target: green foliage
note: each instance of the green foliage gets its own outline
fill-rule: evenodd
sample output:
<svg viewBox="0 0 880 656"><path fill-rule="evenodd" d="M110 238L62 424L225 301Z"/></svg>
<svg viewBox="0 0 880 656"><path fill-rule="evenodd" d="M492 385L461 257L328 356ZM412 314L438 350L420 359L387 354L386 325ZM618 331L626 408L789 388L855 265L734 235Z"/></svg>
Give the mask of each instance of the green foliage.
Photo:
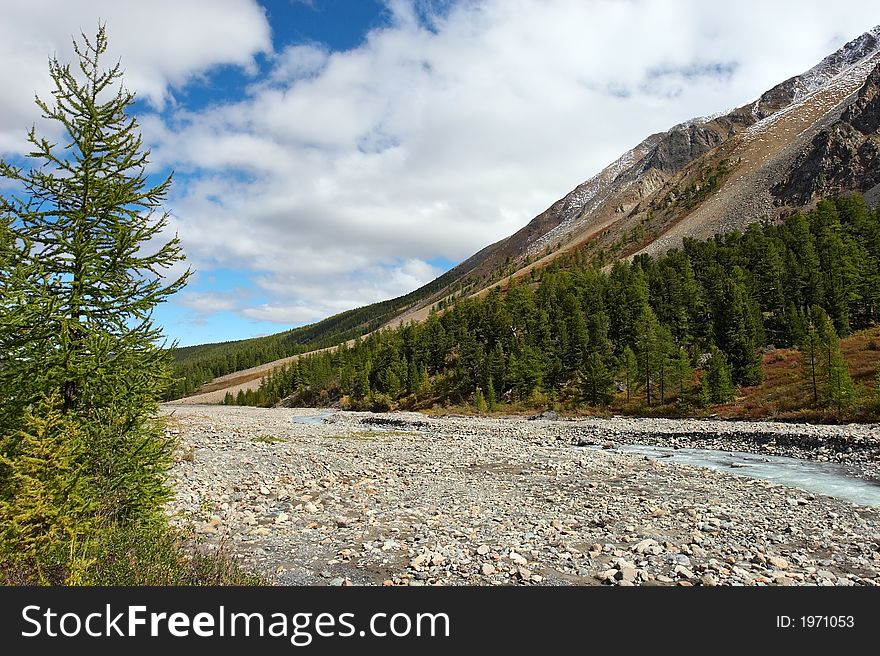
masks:
<svg viewBox="0 0 880 656"><path fill-rule="evenodd" d="M477 388L474 397L474 406L478 413L483 413L487 412L488 408L487 401L481 389L482 388Z"/></svg>
<svg viewBox="0 0 880 656"><path fill-rule="evenodd" d="M877 407L880 408L880 365L878 368L874 381L874 402Z"/></svg>
<svg viewBox="0 0 880 656"><path fill-rule="evenodd" d="M463 298L430 315L425 322L377 332L337 351L301 356L294 369L269 376L259 394L242 395L241 402L272 404L291 395L291 402L329 404L346 398L351 407L372 408L371 394L382 394L382 407L470 403L480 387L491 410L496 402L534 404L545 398L553 402L604 404L613 399L607 383L609 369L626 384L626 403L637 400L653 406L677 400L680 406L730 400L736 385L753 385L762 381L761 348L772 342L776 347L802 343L807 335L812 306L822 307L834 325L846 323L850 330L864 328L876 321L880 289L880 216L855 197L833 199L812 213L793 215L780 225L755 225L704 241L686 240L683 248L655 258L641 254L630 263L616 261L608 274L585 261L583 251L558 258L531 285L512 281L506 294L495 288L483 298ZM691 361L716 346L719 350L695 389ZM824 377L817 380L817 397L829 395ZM594 263L607 261L601 253L593 251ZM417 393L413 399L413 372L417 372ZM847 260L845 264L829 262L831 255Z"/></svg>
<svg viewBox="0 0 880 656"><path fill-rule="evenodd" d="M91 538L96 521L97 497L84 470L83 462L87 455L81 431L76 422L61 415L59 398L48 398L25 413L22 430L7 438L0 459L3 477L0 498L0 560L7 571L29 572L29 578L41 584L50 583L74 582L88 563L76 555Z"/></svg>
<svg viewBox="0 0 880 656"><path fill-rule="evenodd" d="M705 395L711 403L725 403L733 399L735 390L732 380L730 367L724 353L717 349L713 349L707 365L707 369L702 381L705 391Z"/></svg>
<svg viewBox="0 0 880 656"><path fill-rule="evenodd" d="M593 406L604 405L610 402L613 397L613 376L602 357L595 352L588 355L580 373L580 380L583 398Z"/></svg>
<svg viewBox="0 0 880 656"><path fill-rule="evenodd" d="M489 411L493 411L497 408L497 403L496 392L494 386L493 380L490 376L488 383L486 397L487 408ZM880 373L878 373L878 379L880 379ZM880 389L880 386L877 387ZM880 395L880 392L877 393Z"/></svg>
<svg viewBox="0 0 880 656"><path fill-rule="evenodd" d="M83 576L82 583L89 585L114 586L122 585L159 586L229 585L233 586L265 584L259 577L243 570L223 552L207 555L194 550L192 543L168 526L164 518L142 519L131 525L110 525L100 531L89 553L91 565Z"/></svg>
<svg viewBox="0 0 880 656"><path fill-rule="evenodd" d="M678 387L678 401L679 405L684 406L688 405L689 401L687 397L688 389L694 375L688 355L685 350L679 350L676 356L671 357L670 364L671 384Z"/></svg>
<svg viewBox="0 0 880 656"><path fill-rule="evenodd" d="M50 58L54 105L36 100L46 119L57 123L63 139L57 144L30 132L32 170L0 162L0 176L14 195L0 197L0 580L5 583L76 583L151 584L187 582L186 571L219 583L232 571L219 560L189 559L167 536L172 535L160 507L169 494L166 482L172 447L156 417L158 402L170 381L170 356L152 319L153 309L187 282L188 271L176 278L167 270L184 259L177 237L162 243L169 216L160 209L171 180L148 186L148 152L143 151L136 121L127 114L135 98L119 84L120 65L104 70L99 63L108 43L101 25L95 39L74 43L79 70ZM152 566L176 561L175 576L153 576ZM119 554L126 554L127 567L116 567Z"/></svg>
<svg viewBox="0 0 880 656"><path fill-rule="evenodd" d="M0 175L22 194L0 199L4 214L12 218L10 229L16 240L7 263L17 275L15 297L10 304L32 314L13 333L3 329L0 368L0 387L16 392L3 400L5 417L14 417L48 390L60 390L64 411L86 413L121 402L151 410L157 394L169 383L168 354L158 345L162 332L151 323L152 308L186 284L187 273L168 283L161 273L184 258L177 238L149 250L145 246L167 228L168 214L158 211L171 183L170 178L153 187L147 185L148 152L143 152L136 121L126 114L135 97L117 83L122 74L119 64L105 71L99 63L108 43L102 26L94 42L83 36L83 44L73 43L79 59L80 78L53 56L48 67L54 84L54 105L36 100L46 118L59 124L66 136L60 146L29 131L34 168L27 171L0 161Z"/></svg>
<svg viewBox="0 0 880 656"><path fill-rule="evenodd" d="M802 356L802 368L803 376L811 392L814 405L818 405L820 401L835 408L838 416L842 416L843 410L851 406L855 399L855 388L840 349L840 342L833 323L827 313L820 307L813 307L810 311L805 338L799 346Z"/></svg>
<svg viewBox="0 0 880 656"><path fill-rule="evenodd" d="M629 345L623 348L623 353L621 357L621 372L626 388L626 397L627 403L631 402L632 393L636 388L638 384L639 378L638 362L635 353Z"/></svg>

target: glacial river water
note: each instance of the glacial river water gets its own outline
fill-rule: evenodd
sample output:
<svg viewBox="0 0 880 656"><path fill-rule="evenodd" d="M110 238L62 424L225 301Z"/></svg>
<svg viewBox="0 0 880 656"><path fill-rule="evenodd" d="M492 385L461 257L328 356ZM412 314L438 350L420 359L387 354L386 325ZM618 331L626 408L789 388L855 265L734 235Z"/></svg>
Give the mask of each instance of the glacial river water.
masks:
<svg viewBox="0 0 880 656"><path fill-rule="evenodd" d="M839 498L860 505L880 506L880 484L853 476L844 465L771 455L761 455L745 452L687 448L674 449L666 447L632 444L622 444L615 447L616 451L664 461L704 467L799 488L814 493ZM326 409L311 414L296 416L293 421L301 424L318 425L335 412ZM581 448L600 449L599 445Z"/></svg>

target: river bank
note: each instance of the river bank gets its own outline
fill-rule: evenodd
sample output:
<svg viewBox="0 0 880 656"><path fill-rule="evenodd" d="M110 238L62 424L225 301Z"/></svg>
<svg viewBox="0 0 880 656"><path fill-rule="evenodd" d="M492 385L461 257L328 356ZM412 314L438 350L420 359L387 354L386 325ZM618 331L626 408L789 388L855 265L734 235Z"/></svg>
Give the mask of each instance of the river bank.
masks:
<svg viewBox="0 0 880 656"><path fill-rule="evenodd" d="M179 439L179 458L173 472L176 496L167 508L179 524L194 526L208 549L221 543L244 564L280 584L425 584L806 585L880 585L880 509L747 477L601 447L632 441L684 447L696 446L782 455L806 455L841 464L865 480L878 478L878 434L876 426L800 426L789 424L628 419L564 421L511 418L431 417L410 413L336 413L320 424L296 423L295 418L315 413L311 410L178 405L164 409L171 417L169 431Z"/></svg>

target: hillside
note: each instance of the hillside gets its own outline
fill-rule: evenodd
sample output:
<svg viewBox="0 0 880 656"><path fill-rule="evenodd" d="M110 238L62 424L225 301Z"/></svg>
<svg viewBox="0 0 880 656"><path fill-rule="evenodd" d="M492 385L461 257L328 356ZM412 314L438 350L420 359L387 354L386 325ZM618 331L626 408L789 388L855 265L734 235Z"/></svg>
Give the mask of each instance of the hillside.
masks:
<svg viewBox="0 0 880 656"><path fill-rule="evenodd" d="M847 44L808 71L783 82L742 107L714 116L690 120L646 139L547 209L516 233L485 248L435 280L405 296L350 311L303 328L248 342L181 349L177 354L180 370L188 382L174 396L191 393L195 386L211 378L309 350L331 346L384 326L399 326L411 321L425 321L431 310L444 307L466 296L483 296L500 283L530 275L577 248L603 254L608 262L641 254L659 254L680 246L686 238L703 239L759 221L773 221L813 206L821 198L848 191L861 191L872 205L880 194L878 155L880 118L880 25ZM229 357L242 351L253 354L248 358ZM274 357L262 346L274 344ZM186 371L201 370L201 378Z"/></svg>

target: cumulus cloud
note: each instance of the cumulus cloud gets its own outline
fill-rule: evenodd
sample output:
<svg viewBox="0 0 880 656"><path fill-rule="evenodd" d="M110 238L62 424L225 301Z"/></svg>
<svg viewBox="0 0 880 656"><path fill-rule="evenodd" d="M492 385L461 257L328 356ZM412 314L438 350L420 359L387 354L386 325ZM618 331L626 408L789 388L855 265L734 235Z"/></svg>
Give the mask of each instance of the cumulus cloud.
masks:
<svg viewBox="0 0 880 656"><path fill-rule="evenodd" d="M25 151L24 130L40 117L33 102L34 92L47 99L51 98L47 58L55 53L62 61L72 59L71 37L82 32L93 37L99 21L106 22L110 39L106 63L122 59L125 72L125 84L154 106L161 107L169 101L171 88L181 86L218 65L241 66L256 73L254 55L272 51L271 31L262 8L255 0L212 0L209 7L201 0L152 0L148 2L119 2L115 0L30 0L4 3L0 25L0 78L4 91L0 109L0 153L14 154Z"/></svg>
<svg viewBox="0 0 880 656"><path fill-rule="evenodd" d="M699 0L471 0L453 1L387 0L389 24L371 32L360 47L336 53L319 43L278 44L267 57L269 69L251 83L239 100L194 111L181 107L140 117L156 163L182 172L171 201L180 235L196 268L225 267L249 271L266 299L251 305L239 301L235 310L248 317L288 324L314 320L332 313L410 291L440 273L426 262L441 257L456 261L509 234L648 135L685 120L746 103L775 84L812 66L834 49L880 22L880 12L872 0L842 0L831 13L820 0L745 0L729 12ZM217 21L242 20L250 37L224 44L203 23L187 29L193 40L184 50L186 64L176 68L156 44L126 46L127 80L160 107L170 86L183 84L211 61L247 66L255 52L267 50L262 14L252 3L227 1ZM209 57L196 54L201 47L215 48Z"/></svg>

